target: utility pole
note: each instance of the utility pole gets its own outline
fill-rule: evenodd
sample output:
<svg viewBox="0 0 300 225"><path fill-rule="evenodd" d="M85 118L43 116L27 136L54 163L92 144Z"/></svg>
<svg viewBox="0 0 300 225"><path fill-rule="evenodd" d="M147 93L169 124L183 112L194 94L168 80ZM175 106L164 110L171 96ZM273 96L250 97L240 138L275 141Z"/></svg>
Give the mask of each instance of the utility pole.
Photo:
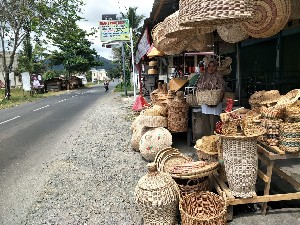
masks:
<svg viewBox="0 0 300 225"><path fill-rule="evenodd" d="M135 68L134 60L133 45L132 31L132 27L130 27L130 34L131 50L132 66L133 79L134 91L134 99L136 99L136 83Z"/></svg>
<svg viewBox="0 0 300 225"><path fill-rule="evenodd" d="M127 96L126 78L125 65L125 58L124 54L125 56L124 49L124 42L121 42L122 50L122 54L123 68L124 85L124 88L125 96Z"/></svg>

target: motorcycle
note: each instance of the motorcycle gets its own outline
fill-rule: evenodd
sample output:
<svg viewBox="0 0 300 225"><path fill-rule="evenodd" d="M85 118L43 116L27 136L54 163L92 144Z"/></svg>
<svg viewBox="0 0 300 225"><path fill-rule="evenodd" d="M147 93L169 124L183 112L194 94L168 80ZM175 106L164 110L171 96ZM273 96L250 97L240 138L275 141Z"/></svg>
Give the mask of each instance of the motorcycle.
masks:
<svg viewBox="0 0 300 225"><path fill-rule="evenodd" d="M108 83L104 83L105 92L107 92L109 90L108 85Z"/></svg>

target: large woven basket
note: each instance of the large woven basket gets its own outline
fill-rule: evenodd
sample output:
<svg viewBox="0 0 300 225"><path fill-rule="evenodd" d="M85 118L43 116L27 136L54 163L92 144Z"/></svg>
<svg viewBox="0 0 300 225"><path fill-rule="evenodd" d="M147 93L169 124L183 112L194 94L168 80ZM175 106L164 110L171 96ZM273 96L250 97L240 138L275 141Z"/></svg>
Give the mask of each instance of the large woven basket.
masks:
<svg viewBox="0 0 300 225"><path fill-rule="evenodd" d="M227 222L227 207L225 201L218 195L214 193L210 192L201 192L199 193L195 192L184 197L180 199L179 206L182 221L182 225L225 225Z"/></svg>
<svg viewBox="0 0 300 225"><path fill-rule="evenodd" d="M260 0L258 1L254 1L254 15L252 19L241 24L242 27L248 35L257 38L264 38L272 36L276 34L281 30L282 30L288 21L291 11L291 4L290 0Z"/></svg>
<svg viewBox="0 0 300 225"><path fill-rule="evenodd" d="M198 90L196 91L196 95L197 101L199 105L203 104L210 105L216 105L222 100L223 94L222 90L220 89L216 89L214 90Z"/></svg>
<svg viewBox="0 0 300 225"><path fill-rule="evenodd" d="M157 171L154 163L148 164L149 173L144 176L139 180L137 185L135 191L136 202L138 206L144 220L144 224L155 224L174 225L178 223L176 215L177 211L178 211L179 193L178 187L176 183L167 173L159 172Z"/></svg>
<svg viewBox="0 0 300 225"><path fill-rule="evenodd" d="M256 196L255 188L257 176L258 166L257 143L257 137L235 136L229 136L221 135L223 156L226 174L230 189L233 195L236 197L246 198Z"/></svg>
<svg viewBox="0 0 300 225"><path fill-rule="evenodd" d="M291 0L291 10L290 19L300 19L300 1L298 0Z"/></svg>
<svg viewBox="0 0 300 225"><path fill-rule="evenodd" d="M168 105L168 129L173 132L186 132L188 129L188 114L189 106L188 104L183 97L183 93L182 92L178 92L175 94L177 94L173 101L170 101Z"/></svg>
<svg viewBox="0 0 300 225"><path fill-rule="evenodd" d="M202 178L190 180L175 179L180 191L180 196L183 197L187 195L195 192L197 193L205 191L210 191L210 178L208 177L204 177Z"/></svg>
<svg viewBox="0 0 300 225"><path fill-rule="evenodd" d="M167 122L167 117L159 116L144 116L142 120L141 119L141 124L146 127L167 127L168 123L167 125L168 120Z"/></svg>
<svg viewBox="0 0 300 225"><path fill-rule="evenodd" d="M170 132L166 129L162 127L158 127L147 131L141 138L139 144L139 149L141 153L142 156L148 161L154 161L156 154L161 150L172 145L172 136Z"/></svg>
<svg viewBox="0 0 300 225"><path fill-rule="evenodd" d="M193 26L197 27L210 26L214 26L235 23L247 20L249 20L253 13L253 0L227 0L223 1L217 0L180 0L179 5L179 24L183 26Z"/></svg>

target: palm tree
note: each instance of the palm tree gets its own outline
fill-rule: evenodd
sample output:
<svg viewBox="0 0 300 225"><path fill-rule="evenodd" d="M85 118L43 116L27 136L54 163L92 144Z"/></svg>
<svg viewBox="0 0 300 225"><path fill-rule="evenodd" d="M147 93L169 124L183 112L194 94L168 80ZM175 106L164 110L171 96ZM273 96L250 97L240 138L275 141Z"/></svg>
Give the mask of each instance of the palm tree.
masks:
<svg viewBox="0 0 300 225"><path fill-rule="evenodd" d="M144 15L138 15L136 11L138 7L129 7L126 13L121 12L122 19L128 19L129 21L129 25L132 29L133 37L133 46L136 46L138 40L141 34L142 28L141 24L145 17ZM119 68L120 71L122 71L122 58L121 47L116 47L118 48L113 48L112 51L113 62L117 64ZM129 46L125 44L124 47L124 51L126 67L126 74L130 75L129 74L129 73L131 66L131 50Z"/></svg>

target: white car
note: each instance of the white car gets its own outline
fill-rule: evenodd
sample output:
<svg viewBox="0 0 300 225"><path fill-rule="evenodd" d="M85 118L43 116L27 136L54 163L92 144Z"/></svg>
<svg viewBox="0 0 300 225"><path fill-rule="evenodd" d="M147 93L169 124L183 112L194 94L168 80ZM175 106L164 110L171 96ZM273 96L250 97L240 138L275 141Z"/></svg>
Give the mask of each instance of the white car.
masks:
<svg viewBox="0 0 300 225"><path fill-rule="evenodd" d="M87 80L85 76L76 76L82 80L82 84L84 85L87 84Z"/></svg>

